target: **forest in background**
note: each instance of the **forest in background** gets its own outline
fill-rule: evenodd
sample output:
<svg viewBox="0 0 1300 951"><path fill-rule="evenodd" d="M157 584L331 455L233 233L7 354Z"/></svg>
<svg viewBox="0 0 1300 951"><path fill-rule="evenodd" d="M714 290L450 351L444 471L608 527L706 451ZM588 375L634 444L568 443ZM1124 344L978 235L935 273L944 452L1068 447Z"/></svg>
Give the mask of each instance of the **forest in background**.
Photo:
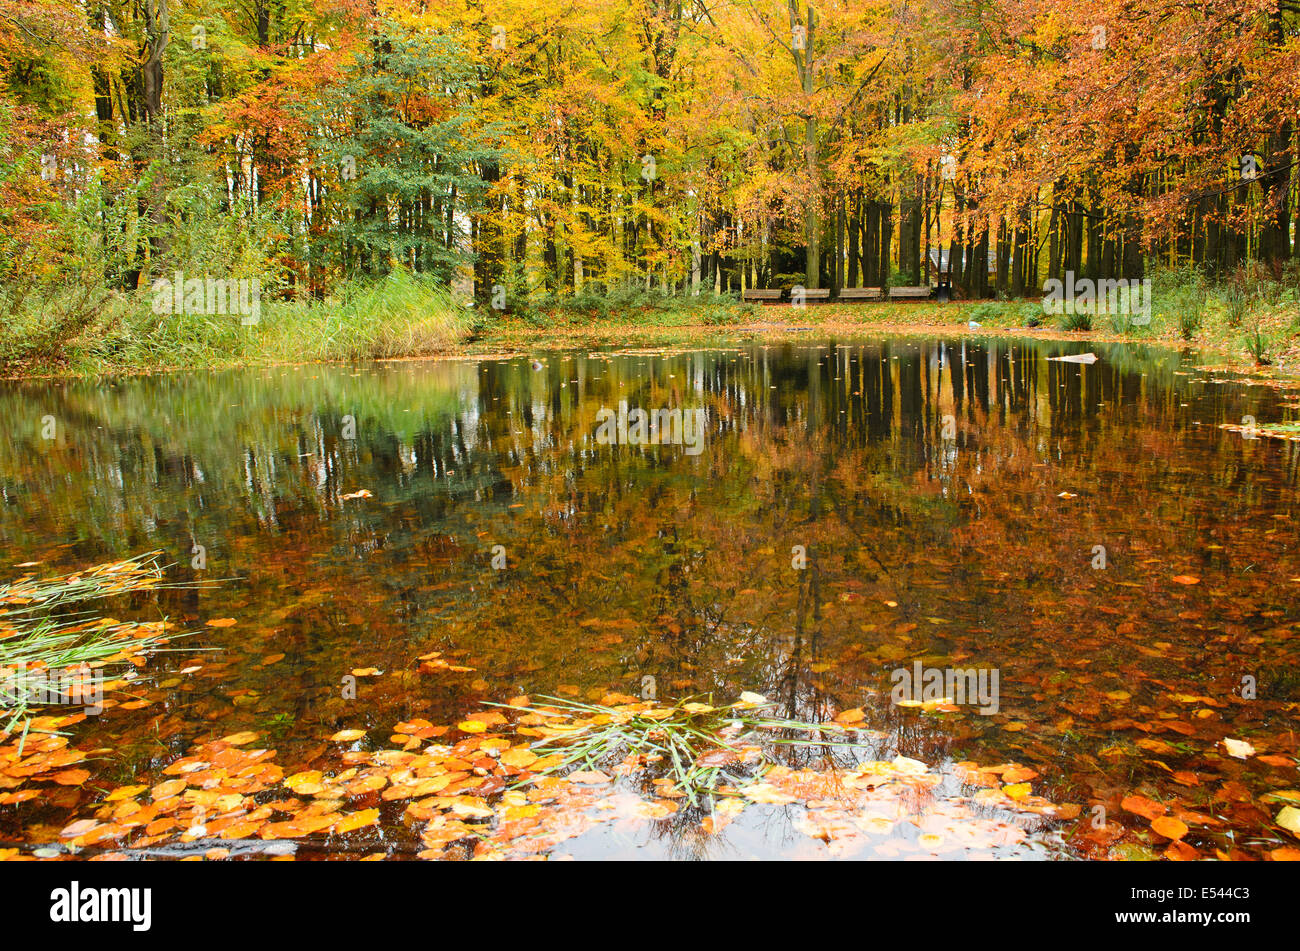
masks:
<svg viewBox="0 0 1300 951"><path fill-rule="evenodd" d="M1157 269L1182 269L1209 281L1299 283L1293 262L1297 106L1300 102L1300 5L1286 0L892 0L831 0L813 5L773 0L503 0L482 4L432 0L0 0L0 286L10 318L3 347L10 359L49 356L78 336L176 349L194 328L184 307L160 315L154 282L200 278L255 282L262 301L342 301L355 319L375 281L396 274L403 305L413 313L456 289L490 316L546 301L660 292L685 298L796 284L830 288L930 283L943 264L960 298L1037 297L1052 277L1140 278ZM389 349L420 349L418 320ZM393 310L382 296L369 309Z"/></svg>

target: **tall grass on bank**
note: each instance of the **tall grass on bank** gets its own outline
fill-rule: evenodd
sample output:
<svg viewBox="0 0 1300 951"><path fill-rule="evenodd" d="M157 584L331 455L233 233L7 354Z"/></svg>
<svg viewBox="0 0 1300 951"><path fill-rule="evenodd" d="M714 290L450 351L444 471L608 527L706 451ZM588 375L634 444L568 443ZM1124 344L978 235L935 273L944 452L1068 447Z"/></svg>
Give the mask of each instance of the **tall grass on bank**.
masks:
<svg viewBox="0 0 1300 951"><path fill-rule="evenodd" d="M1104 330L1130 339L1176 341L1237 352L1265 365L1289 349L1292 361L1300 344L1300 262L1276 275L1256 269L1239 271L1226 281L1214 282L1194 268L1153 268L1150 319L1144 314L1065 315L1057 319L1057 326L1066 331ZM973 320L988 328L1043 326L1047 320L1046 308L1037 303L1003 299L943 305L956 307L951 322L955 324ZM918 313L914 304L905 306Z"/></svg>
<svg viewBox="0 0 1300 951"><path fill-rule="evenodd" d="M1258 321L1246 333L1243 338L1244 347L1258 366L1267 366L1272 363L1275 347L1275 342L1269 334L1265 333Z"/></svg>
<svg viewBox="0 0 1300 951"><path fill-rule="evenodd" d="M160 318L150 311L141 315L138 308L112 329L102 342L92 342L85 354L95 362L125 366L206 366L236 362L259 363L328 360L354 360L435 354L452 348L467 332L469 320L459 312L446 289L427 278L399 269L378 281L345 285L337 296L322 302L263 301L257 324L245 325L237 315L174 314Z"/></svg>
<svg viewBox="0 0 1300 951"><path fill-rule="evenodd" d="M122 561L101 565L81 572L44 579L27 576L0 587L0 737L25 728L32 709L40 705L40 698L33 698L30 686L35 675L42 678L43 685L60 683L53 675L75 669L120 671L171 640L166 621L124 622L77 607L114 596L165 587L157 552ZM54 702L81 703L83 698L62 695Z"/></svg>
<svg viewBox="0 0 1300 951"><path fill-rule="evenodd" d="M323 301L276 300L263 293L256 324L244 324L242 314L153 313L151 291L105 292L96 298L90 315L82 304L85 288L69 285L62 296L49 289L18 302L0 342L0 369L12 372L46 372L64 369L86 372L339 360L344 361L437 354L450 350L468 336L471 321L466 308L455 305L449 292L432 280L400 269L377 281L345 284L336 295ZM55 316L76 302L76 322Z"/></svg>

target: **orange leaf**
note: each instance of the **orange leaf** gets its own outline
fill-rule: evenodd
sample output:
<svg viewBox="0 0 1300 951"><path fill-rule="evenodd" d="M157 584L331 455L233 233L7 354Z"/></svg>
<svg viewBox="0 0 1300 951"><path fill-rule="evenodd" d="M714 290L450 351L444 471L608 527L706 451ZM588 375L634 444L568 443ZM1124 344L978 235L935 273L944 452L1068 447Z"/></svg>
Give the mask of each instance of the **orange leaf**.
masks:
<svg viewBox="0 0 1300 951"><path fill-rule="evenodd" d="M537 761L538 756L530 750L521 748L508 750L501 755L500 761L505 765L517 768L524 768L529 766Z"/></svg>
<svg viewBox="0 0 1300 951"><path fill-rule="evenodd" d="M1151 826L1154 831L1161 835L1174 840L1180 840L1188 831L1188 826L1178 819L1167 816L1159 816L1153 820Z"/></svg>
<svg viewBox="0 0 1300 951"><path fill-rule="evenodd" d="M1124 810L1140 815L1149 820L1154 820L1167 812L1167 808L1163 805L1141 795L1130 795L1123 799L1121 805Z"/></svg>

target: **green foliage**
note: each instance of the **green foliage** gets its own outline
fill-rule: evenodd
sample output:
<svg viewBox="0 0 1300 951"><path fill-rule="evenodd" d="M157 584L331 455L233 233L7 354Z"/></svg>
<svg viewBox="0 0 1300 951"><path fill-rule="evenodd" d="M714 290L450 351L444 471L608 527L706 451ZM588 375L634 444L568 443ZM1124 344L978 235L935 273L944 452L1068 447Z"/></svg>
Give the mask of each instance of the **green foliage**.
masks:
<svg viewBox="0 0 1300 951"><path fill-rule="evenodd" d="M1250 306L1250 297L1241 286L1234 284L1227 288L1224 295L1225 317L1228 326L1235 329L1241 326L1249 312Z"/></svg>
<svg viewBox="0 0 1300 951"><path fill-rule="evenodd" d="M1190 341L1196 336L1203 323L1206 303L1206 296L1204 290L1198 287L1177 302L1175 312L1180 336L1185 340Z"/></svg>
<svg viewBox="0 0 1300 951"><path fill-rule="evenodd" d="M1081 311L1075 311L1074 313L1066 312L1060 315L1059 324L1062 330L1069 331L1090 331L1092 327L1092 315Z"/></svg>
<svg viewBox="0 0 1300 951"><path fill-rule="evenodd" d="M426 355L445 351L459 341L469 328L468 308L457 305L450 294L431 278L397 268L379 281L349 285L344 289L342 314L326 318L326 337L323 342L326 351L336 356L354 359Z"/></svg>
<svg viewBox="0 0 1300 951"><path fill-rule="evenodd" d="M456 307L447 291L430 278L397 269L381 280L344 285L336 295L324 301L263 300L258 324L245 326L237 314L178 313L154 314L151 291L106 292L90 329L68 334L40 350L41 338L26 324L15 327L9 346L38 369L60 365L97 371L146 367L155 369L312 360L358 360L445 352L466 336L470 324L464 308ZM65 286L49 306L71 310L79 299Z"/></svg>
<svg viewBox="0 0 1300 951"><path fill-rule="evenodd" d="M1204 323L1209 293L1204 276L1197 268L1189 267L1163 269L1152 276L1152 297L1159 305L1157 312L1162 325L1175 330L1182 339L1189 341L1195 338Z"/></svg>
<svg viewBox="0 0 1300 951"><path fill-rule="evenodd" d="M1037 326L1036 321L1040 321L1044 312L1041 303L1018 301L983 301L966 307L962 313L963 320L974 320L982 324L997 326Z"/></svg>
<svg viewBox="0 0 1300 951"><path fill-rule="evenodd" d="M1276 342L1269 334L1265 333L1258 322L1245 335L1242 340L1242 344L1258 366L1271 364L1276 346Z"/></svg>
<svg viewBox="0 0 1300 951"><path fill-rule="evenodd" d="M311 261L340 268L345 275L382 275L394 266L406 266L450 284L457 268L469 262L468 218L483 211L487 184L478 170L498 159L495 127L482 125L469 97L476 79L469 56L449 35L407 30L389 20L375 20L371 35L352 70L303 110L303 118L313 131L311 145L325 171L325 215L333 222L333 233L309 240Z"/></svg>

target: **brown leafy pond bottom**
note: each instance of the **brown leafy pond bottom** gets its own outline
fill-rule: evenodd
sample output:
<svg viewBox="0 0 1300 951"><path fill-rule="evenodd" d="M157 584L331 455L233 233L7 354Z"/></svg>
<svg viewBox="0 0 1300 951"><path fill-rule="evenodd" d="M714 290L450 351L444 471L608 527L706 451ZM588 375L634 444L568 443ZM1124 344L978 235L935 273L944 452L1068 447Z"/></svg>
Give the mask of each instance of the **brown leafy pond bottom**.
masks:
<svg viewBox="0 0 1300 951"><path fill-rule="evenodd" d="M1297 393L1294 383L1233 375L1169 350L1093 344L1095 364L1052 360L1084 345L1020 339L859 339L824 342L720 340L710 349L550 352L508 358L262 370L0 389L0 549L5 577L56 576L160 549L167 583L105 602L114 618L187 634L135 657L128 685L105 693L98 715L70 705L39 709L26 734L0 738L0 858L476 858L1293 859L1300 857L1296 719L1300 696ZM638 409L662 424L641 437Z"/></svg>

